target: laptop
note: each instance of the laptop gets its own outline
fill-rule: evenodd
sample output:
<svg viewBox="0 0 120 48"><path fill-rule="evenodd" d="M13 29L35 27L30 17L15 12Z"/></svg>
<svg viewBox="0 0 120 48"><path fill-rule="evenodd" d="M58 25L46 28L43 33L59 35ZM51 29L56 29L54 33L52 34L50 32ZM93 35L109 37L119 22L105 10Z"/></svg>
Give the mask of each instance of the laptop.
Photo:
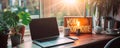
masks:
<svg viewBox="0 0 120 48"><path fill-rule="evenodd" d="M52 47L61 45L74 42L75 41L67 37L60 37L59 31L58 28L57 22L55 17L50 17L52 18L48 17L50 18L44 18L36 19L32 19L31 23L30 24L30 28L31 38L33 42L34 43L44 48L45 47Z"/></svg>

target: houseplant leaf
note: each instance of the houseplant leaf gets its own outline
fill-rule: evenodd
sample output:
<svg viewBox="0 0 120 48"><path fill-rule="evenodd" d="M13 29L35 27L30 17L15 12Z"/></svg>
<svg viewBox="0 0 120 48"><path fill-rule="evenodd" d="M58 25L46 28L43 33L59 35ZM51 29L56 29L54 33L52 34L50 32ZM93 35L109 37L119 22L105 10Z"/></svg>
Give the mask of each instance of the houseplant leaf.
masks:
<svg viewBox="0 0 120 48"><path fill-rule="evenodd" d="M29 24L31 20L30 15L29 13L22 11L18 13L18 15L21 20L22 24L27 25Z"/></svg>

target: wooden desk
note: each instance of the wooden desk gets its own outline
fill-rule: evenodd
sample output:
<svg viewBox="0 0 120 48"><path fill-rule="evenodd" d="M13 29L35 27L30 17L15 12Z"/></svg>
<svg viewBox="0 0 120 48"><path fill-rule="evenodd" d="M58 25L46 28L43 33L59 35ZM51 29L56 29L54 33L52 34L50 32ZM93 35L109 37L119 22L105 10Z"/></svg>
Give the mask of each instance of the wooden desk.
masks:
<svg viewBox="0 0 120 48"><path fill-rule="evenodd" d="M80 36L76 36L76 37L80 38L73 43L68 44L55 47L52 48L69 48L73 47L78 48L91 48L89 47L96 48L103 48L103 46L111 39L115 37L113 36L104 35L90 34L81 34ZM41 47L35 44L31 42L33 41L28 41L26 42L25 42L21 44L18 46L16 47L27 48L39 48ZM71 36L75 36L74 34L71 34Z"/></svg>

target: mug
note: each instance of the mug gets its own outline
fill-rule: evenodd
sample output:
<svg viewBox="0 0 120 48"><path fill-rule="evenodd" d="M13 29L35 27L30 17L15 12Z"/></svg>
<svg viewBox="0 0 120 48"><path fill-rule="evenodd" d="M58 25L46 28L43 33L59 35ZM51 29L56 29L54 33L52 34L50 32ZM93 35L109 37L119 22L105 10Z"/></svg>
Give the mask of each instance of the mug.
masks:
<svg viewBox="0 0 120 48"><path fill-rule="evenodd" d="M66 27L65 29L64 27L64 36L69 36L70 32L70 28Z"/></svg>

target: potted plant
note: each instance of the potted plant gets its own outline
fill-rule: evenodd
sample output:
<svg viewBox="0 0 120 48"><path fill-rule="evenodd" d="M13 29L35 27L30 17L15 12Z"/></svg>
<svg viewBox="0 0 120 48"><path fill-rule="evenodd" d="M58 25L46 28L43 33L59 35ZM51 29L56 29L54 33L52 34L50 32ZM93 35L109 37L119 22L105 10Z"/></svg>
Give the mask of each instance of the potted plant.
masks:
<svg viewBox="0 0 120 48"><path fill-rule="evenodd" d="M25 25L28 25L30 23L31 19L30 14L29 13L24 11L20 11L17 15L18 15L20 19L20 23L22 24L17 25L20 27L20 31L19 31L22 35L21 39L23 40L23 38L25 30Z"/></svg>
<svg viewBox="0 0 120 48"><path fill-rule="evenodd" d="M24 11L21 11L17 10L16 12L12 12L12 11L7 9L4 13L3 11L3 20L6 21L6 24L10 24L8 26L11 32L11 37L12 47L13 47L21 43L21 39L22 40L24 35L25 27L24 25L28 25L30 22L31 21L30 14Z"/></svg>
<svg viewBox="0 0 120 48"><path fill-rule="evenodd" d="M7 22L2 20L4 19L1 18L5 16L0 16L0 48L7 48L7 43L9 30L8 25L10 25L5 23Z"/></svg>
<svg viewBox="0 0 120 48"><path fill-rule="evenodd" d="M30 23L31 19L30 14L29 13L24 11L24 10L21 9L23 8L18 8L18 11L17 9L16 13L19 18L19 23L16 28L17 29L17 33L18 31L21 35L21 37L20 41L23 42L24 41L23 38L25 30L25 25L28 25ZM14 30L13 29L13 31L14 31Z"/></svg>
<svg viewBox="0 0 120 48"><path fill-rule="evenodd" d="M20 35L17 29L17 26L19 22L19 18L16 13L9 10L7 10L3 12L3 20L7 22L6 23L8 26L11 32L11 37L13 36L20 37L19 35ZM18 44L16 44L12 43L12 46L19 44L18 41L15 40L14 42ZM12 39L13 38L11 38L11 39Z"/></svg>
<svg viewBox="0 0 120 48"><path fill-rule="evenodd" d="M92 14L94 18L97 18L92 21L96 23L95 27L96 26L102 27L101 26L102 26L105 31L107 27L108 26L106 26L108 21L107 21L106 17L113 16L113 17L117 15L118 14L118 10L120 5L120 0L90 0L89 2L91 9ZM104 21L101 21L101 18L102 16ZM105 23L103 24L101 25L101 23Z"/></svg>

